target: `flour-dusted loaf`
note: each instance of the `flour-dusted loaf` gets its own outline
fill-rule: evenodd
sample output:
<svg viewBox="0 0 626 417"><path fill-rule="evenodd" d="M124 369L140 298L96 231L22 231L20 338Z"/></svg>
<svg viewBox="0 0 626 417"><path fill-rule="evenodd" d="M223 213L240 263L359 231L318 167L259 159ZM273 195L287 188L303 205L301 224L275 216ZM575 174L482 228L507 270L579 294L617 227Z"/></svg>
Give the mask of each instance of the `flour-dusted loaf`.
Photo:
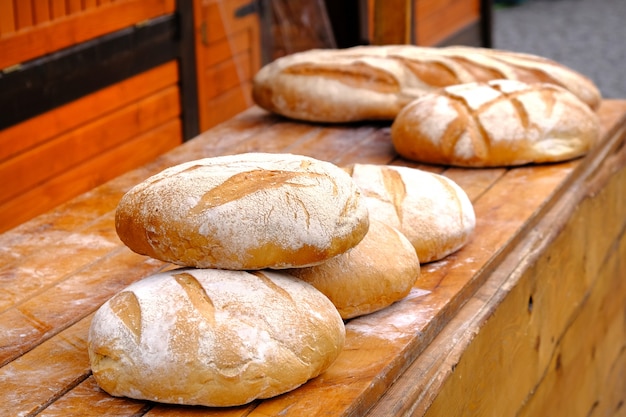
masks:
<svg viewBox="0 0 626 417"><path fill-rule="evenodd" d="M559 63L539 56L475 47L449 47L443 48L408 45L387 45L383 46L360 46L342 49L315 49L284 56L264 66L255 76L253 82L253 98L259 106L269 111L295 119L318 122L348 122L373 119L393 120L401 109L412 100L424 94L446 86L472 82L482 82L498 79L518 80L529 83L550 83L566 88L595 110L600 105L601 97L599 90L589 78Z"/></svg>
<svg viewBox="0 0 626 417"><path fill-rule="evenodd" d="M225 270L180 268L148 277L131 285L111 298L94 315L88 335L88 350L93 375L99 386L111 395L168 403L213 406L233 406L247 403L258 398L267 398L292 390L326 370L335 360L343 349L345 338L344 324L335 307L323 294L310 285L280 271L262 271L250 272Z"/></svg>
<svg viewBox="0 0 626 417"><path fill-rule="evenodd" d="M396 229L382 222L371 219L369 231L361 242L349 251L321 264L311 267L286 270L288 273L308 282L328 297L338 310L343 319L348 319L378 311L405 297L410 291L420 274L420 264L415 250L407 238Z"/></svg>
<svg viewBox="0 0 626 417"><path fill-rule="evenodd" d="M129 248L138 253L184 266L243 270L247 269L280 268L309 266L322 262L355 246L367 232L369 219L365 202L358 188L346 172L330 163L299 155L286 154L246 153L191 161L167 169L149 178L128 191L120 201L116 211L116 227L119 237Z"/></svg>
<svg viewBox="0 0 626 417"><path fill-rule="evenodd" d="M452 180L444 176L409 167L367 164L355 164L345 168L365 194L370 214L370 219L384 222L394 227L404 234L413 245L421 263L426 263L442 259L466 245L469 241L475 228L476 220L473 206L464 190Z"/></svg>
<svg viewBox="0 0 626 417"><path fill-rule="evenodd" d="M569 91L551 84L529 84L512 80L495 80L487 83L470 83L447 87L417 99L404 108L393 123L391 133L393 144L398 153L408 159L429 163L471 167L513 166L531 163L557 162L578 157L587 153L599 136L599 118L592 110Z"/></svg>

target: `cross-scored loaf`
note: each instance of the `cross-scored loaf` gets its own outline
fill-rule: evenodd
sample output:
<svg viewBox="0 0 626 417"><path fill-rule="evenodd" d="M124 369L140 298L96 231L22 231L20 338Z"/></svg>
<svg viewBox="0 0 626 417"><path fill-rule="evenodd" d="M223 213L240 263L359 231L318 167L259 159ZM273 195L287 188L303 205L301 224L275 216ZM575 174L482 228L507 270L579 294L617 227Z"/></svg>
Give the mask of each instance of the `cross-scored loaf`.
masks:
<svg viewBox="0 0 626 417"><path fill-rule="evenodd" d="M291 390L323 372L335 361L344 346L345 332L344 324L332 303L321 293L309 284L278 271L258 271L254 272L182 268L150 276L133 284L110 299L94 315L89 332L88 349L93 375L100 387L112 395L176 404L218 406L233 406L247 403L258 398L268 398Z"/></svg>
<svg viewBox="0 0 626 417"><path fill-rule="evenodd" d="M599 133L599 120L594 112L569 91L551 84L528 84L511 80L496 80L486 83L471 83L451 86L418 98L404 108L393 122L391 136L396 151L405 158L422 162L469 167L509 166L533 163L556 162L571 159L585 154L597 140Z"/></svg>
<svg viewBox="0 0 626 417"><path fill-rule="evenodd" d="M421 263L425 263L439 260L462 248L470 239L475 228L476 220L473 205L464 190L452 180L444 176L413 168L401 166L366 164L354 164L345 168L359 186L365 196L371 219L383 222L394 227L404 234L413 246Z"/></svg>

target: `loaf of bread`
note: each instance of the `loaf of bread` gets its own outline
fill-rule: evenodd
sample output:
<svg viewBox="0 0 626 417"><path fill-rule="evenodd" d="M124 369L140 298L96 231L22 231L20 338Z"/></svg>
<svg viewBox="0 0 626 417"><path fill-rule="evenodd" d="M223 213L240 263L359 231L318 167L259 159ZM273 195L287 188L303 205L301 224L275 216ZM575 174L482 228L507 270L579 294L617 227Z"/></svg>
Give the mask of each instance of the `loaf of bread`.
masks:
<svg viewBox="0 0 626 417"><path fill-rule="evenodd" d="M154 275L132 284L105 303L94 315L88 335L88 351L94 378L100 387L111 395L168 403L213 406L232 406L244 404L258 398L267 398L292 390L326 370L335 360L343 348L345 340L345 326L332 302L314 287L281 271L263 271L249 272L224 270L182 268Z"/></svg>
<svg viewBox="0 0 626 417"><path fill-rule="evenodd" d="M167 169L149 178L128 191L119 202L116 212L116 227L119 237L129 248L138 253L183 266L240 270L310 266L325 261L355 246L366 234L369 222L366 204L358 188L346 172L330 163L303 156L286 154L248 153L190 161Z"/></svg>
<svg viewBox="0 0 626 417"><path fill-rule="evenodd" d="M286 272L308 282L329 298L338 310L343 319L348 319L378 311L405 297L410 291L420 274L420 264L415 249L404 235L394 228L382 222L370 219L370 228L364 239L351 250L319 265L310 267L286 270Z"/></svg>
<svg viewBox="0 0 626 417"><path fill-rule="evenodd" d="M342 49L314 49L282 57L264 66L255 76L253 82L253 100L261 107L269 111L295 119L318 122L347 122L378 119L393 120L401 109L412 100L424 94L446 86L471 82L481 82L497 79L511 79L531 83L551 83L566 88L595 110L601 100L600 92L593 82L582 74L551 60L533 55L473 47L453 47L441 48L410 45L387 45L383 46L360 46Z"/></svg>
<svg viewBox="0 0 626 417"><path fill-rule="evenodd" d="M487 83L470 83L451 86L418 98L403 109L393 123L391 131L392 142L397 152L405 158L428 163L473 167L512 166L525 164L563 161L584 155L597 140L599 133L599 119L592 110L569 91L551 84L531 84L510 80L495 80Z"/></svg>
<svg viewBox="0 0 626 417"><path fill-rule="evenodd" d="M367 164L356 164L345 167L366 197L371 221L378 220L393 226L405 235L414 247L419 259L422 264L442 259L463 247L470 239L475 228L476 220L473 206L464 190L449 178L422 170L401 166L391 166Z"/></svg>

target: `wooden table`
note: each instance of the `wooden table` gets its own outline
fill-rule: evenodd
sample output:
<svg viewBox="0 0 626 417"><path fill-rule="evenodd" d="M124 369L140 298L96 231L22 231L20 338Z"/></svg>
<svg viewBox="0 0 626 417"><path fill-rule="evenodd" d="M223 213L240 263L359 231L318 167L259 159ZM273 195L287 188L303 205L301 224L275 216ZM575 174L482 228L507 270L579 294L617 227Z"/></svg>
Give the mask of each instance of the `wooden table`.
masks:
<svg viewBox="0 0 626 417"><path fill-rule="evenodd" d="M626 192L626 101L605 101L599 111L603 124L602 141L586 158L559 164L503 169L464 169L417 165L397 158L390 142L388 124L358 124L347 126L322 126L287 121L254 108L184 144L150 164L122 176L0 236L0 415L5 416L251 416L379 416L402 415L578 416L617 414L626 410ZM380 312L348 321L346 348L327 372L288 394L245 406L225 409L172 406L112 397L100 390L90 375L86 336L93 312L107 299L135 280L172 266L133 253L118 241L113 224L115 206L125 191L138 182L168 166L192 159L248 151L285 152L304 154L343 165L355 162L410 165L445 174L464 188L473 201L478 224L471 242L457 253L435 263L423 265L421 278L407 298Z"/></svg>

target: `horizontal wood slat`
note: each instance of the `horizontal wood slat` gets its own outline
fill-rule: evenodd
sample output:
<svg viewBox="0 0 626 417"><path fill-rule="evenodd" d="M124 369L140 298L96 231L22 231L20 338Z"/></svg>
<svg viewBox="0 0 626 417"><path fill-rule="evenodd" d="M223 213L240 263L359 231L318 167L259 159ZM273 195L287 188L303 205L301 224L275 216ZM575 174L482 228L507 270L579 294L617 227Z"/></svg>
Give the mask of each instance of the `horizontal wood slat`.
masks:
<svg viewBox="0 0 626 417"><path fill-rule="evenodd" d="M0 189L0 203L11 198L83 161L93 157L104 151L155 127L166 121L177 117L180 113L178 87L172 86L147 98L100 118L87 125L55 138L42 145L0 164L0 178L14 178L10 183Z"/></svg>
<svg viewBox="0 0 626 417"><path fill-rule="evenodd" d="M211 99L205 109L206 113L202 117L204 125L208 128L228 120L251 106L252 100L250 91L252 87L250 82L246 82Z"/></svg>
<svg viewBox="0 0 626 417"><path fill-rule="evenodd" d="M181 118L181 104L177 63L172 61L78 100L0 132L0 178L13 178L0 188L0 233L118 175L147 162L164 152L182 143Z"/></svg>
<svg viewBox="0 0 626 417"><path fill-rule="evenodd" d="M250 56L246 53L242 53L224 62L208 68L204 74L207 80L206 89L204 92L204 99L211 99L235 87L250 83L253 75L253 69L250 60Z"/></svg>
<svg viewBox="0 0 626 417"><path fill-rule="evenodd" d="M10 200L0 206L0 233L5 231L50 209L113 178L150 161L158 156L182 143L181 123L179 119L173 119L160 126L97 156L56 176L21 195Z"/></svg>
<svg viewBox="0 0 626 417"><path fill-rule="evenodd" d="M33 12L30 6L30 2L20 2L20 7L16 11L18 21L15 27L15 32L0 32L0 69L15 65L61 49L138 23L151 18L175 12L175 0L121 0L114 3L106 4L96 8L90 8L84 12L71 14L44 24L33 26L32 18ZM62 9L59 5L55 11L53 2L53 13L60 13Z"/></svg>
<svg viewBox="0 0 626 417"><path fill-rule="evenodd" d="M0 131L0 162L32 147L40 144L54 137L77 127L85 123L131 103L177 82L178 78L177 62L172 61L103 89L36 117Z"/></svg>
<svg viewBox="0 0 626 417"><path fill-rule="evenodd" d="M423 265L420 279L409 296L383 311L347 321L346 346L337 361L322 375L289 393L243 407L217 408L170 406L121 398L107 397L91 381L85 343L90 315L101 303L131 282L167 267L161 262L134 254L115 237L114 208L125 191L154 172L190 159L250 150L304 154L346 165L354 162L406 164L394 153L387 126L372 124L325 126L289 121L254 108L178 147L144 167L120 177L0 237L0 276L11 294L0 293L0 334L7 335L7 349L0 350L0 383L0 395L8 399L0 408L23 414L41 410L41 416L86 415L92 403L96 415L105 404L114 415L155 417L190 416L216 417L332 415L336 416L391 415L413 415L407 407L423 405L433 415L461 415L473 406L487 415L484 404L496 402L511 411L544 388L532 391L525 379L512 378L508 371L525 367L549 384L539 398L553 398L550 387L564 387L558 381L566 374L578 373L577 365L585 362L576 359L576 351L554 350L561 341L618 359L615 372L622 372L624 360L618 357L622 348L610 342L623 339L623 322L589 331L587 326L623 314L624 286L621 278L624 243L624 152L613 132L587 157L565 163L484 170L431 167L465 186L477 213L477 227L471 240L463 249L438 262ZM626 102L610 102L601 108L602 123L610 128L625 121ZM585 298L581 270L614 278L594 297ZM574 296L589 303L597 313L580 322L575 315L562 314L561 307L576 307ZM556 245L569 217L572 229L578 230L571 243L561 235L566 250L551 254L544 245ZM505 343L536 329L541 330L541 343L536 346L534 337L526 337L523 351ZM589 342L575 342L586 334L601 335L606 328L611 336L595 349ZM508 334L476 344L492 325ZM548 373L524 361L528 354L541 355L539 365L549 364ZM460 380L458 396L446 396L447 390L432 390ZM582 256L572 256L585 249L587 231L594 231L594 247ZM428 360L438 364L426 374L411 366ZM550 331L549 322L569 330L562 337ZM471 343L486 350L467 349L462 356L459 344ZM541 253L546 264L534 270L531 264ZM528 415L552 415L543 408L531 408ZM619 380L619 375L592 379L584 383ZM559 269L557 259L572 259L567 270ZM622 153L617 158L606 157L609 145ZM614 288L622 295L603 307ZM603 171L610 165L620 169L620 177ZM494 367L496 380L489 372L489 364L501 360L503 365ZM562 362L550 355L550 351L563 352ZM528 308L529 293L536 300L531 313ZM529 277L519 286L509 285L521 277ZM590 201L582 212L578 198ZM600 207L608 216L591 216ZM588 174L601 166L597 178ZM507 396L509 388L515 392L514 401ZM385 389L399 394L389 399ZM617 238L622 239L619 248L611 243ZM493 415L516 415L498 410ZM555 312L544 307L561 305ZM477 365L468 369L468 359ZM622 226L615 230L616 217ZM403 405L410 393L412 402ZM611 189L604 188L610 177Z"/></svg>

